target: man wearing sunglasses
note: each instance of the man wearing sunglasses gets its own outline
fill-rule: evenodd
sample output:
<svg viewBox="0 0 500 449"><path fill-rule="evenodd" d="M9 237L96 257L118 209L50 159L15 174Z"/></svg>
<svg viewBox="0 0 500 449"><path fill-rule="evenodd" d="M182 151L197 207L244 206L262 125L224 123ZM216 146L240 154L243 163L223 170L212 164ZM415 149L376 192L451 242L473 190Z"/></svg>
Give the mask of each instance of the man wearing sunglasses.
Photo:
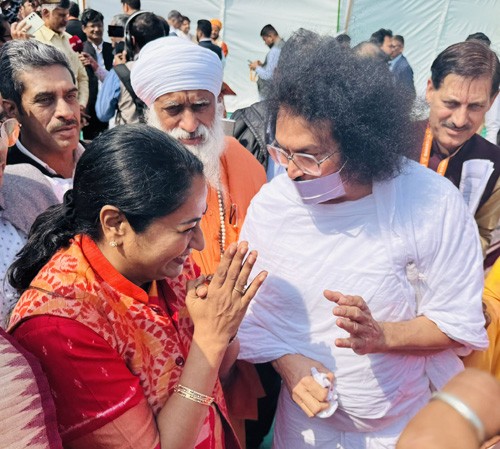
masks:
<svg viewBox="0 0 500 449"><path fill-rule="evenodd" d="M37 215L53 204L57 203L57 199L53 193L50 185L40 171L28 164L22 164L6 167L7 150L10 146L14 145L19 135L19 124L15 118L8 119L2 110L0 97L0 327L4 328L9 315L17 299L18 295L5 279L8 268L21 248L25 244L29 230Z"/></svg>
<svg viewBox="0 0 500 449"><path fill-rule="evenodd" d="M319 448L366 449L395 448L398 437L410 418L430 400L431 387L438 388L464 367L458 356L488 346L481 303L482 287L482 260L477 228L457 189L431 171L406 158L411 106L407 95L393 88L388 68L369 58L363 58L337 44L334 38L299 29L283 47L270 102L271 114L277 114L275 142L267 148L275 162L288 170L264 186L251 202L240 238L250 241L259 252L255 273L264 268L271 273L253 300L238 333L241 343L240 357L256 364L271 361L283 380L276 418L273 447L279 449Z"/></svg>

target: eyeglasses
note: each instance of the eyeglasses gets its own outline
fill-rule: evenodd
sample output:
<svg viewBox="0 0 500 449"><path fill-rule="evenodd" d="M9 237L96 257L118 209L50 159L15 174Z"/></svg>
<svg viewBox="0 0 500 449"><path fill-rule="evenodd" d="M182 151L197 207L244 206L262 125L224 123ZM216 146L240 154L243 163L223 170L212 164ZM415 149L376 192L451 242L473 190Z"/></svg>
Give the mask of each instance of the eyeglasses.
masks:
<svg viewBox="0 0 500 449"><path fill-rule="evenodd" d="M288 167L290 161L292 161L296 166L299 169L305 174L315 176L319 176L321 173L321 164L327 160L337 152L337 150L329 154L320 160L311 155L302 153L294 153L290 154L278 146L267 144L267 149L274 162L286 168Z"/></svg>
<svg viewBox="0 0 500 449"><path fill-rule="evenodd" d="M1 124L0 133L0 140L3 146L9 147L13 146L16 142L19 136L20 132L20 124L15 118L8 119Z"/></svg>

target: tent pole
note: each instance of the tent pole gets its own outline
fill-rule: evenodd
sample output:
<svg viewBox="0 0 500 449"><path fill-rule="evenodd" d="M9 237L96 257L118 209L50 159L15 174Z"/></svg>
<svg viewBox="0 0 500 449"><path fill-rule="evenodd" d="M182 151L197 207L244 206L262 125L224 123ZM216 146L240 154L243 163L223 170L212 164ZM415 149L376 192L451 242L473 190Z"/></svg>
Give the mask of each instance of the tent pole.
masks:
<svg viewBox="0 0 500 449"><path fill-rule="evenodd" d="M336 33L339 33L340 29L340 24L341 6L341 0L338 0L338 5L337 18L337 22Z"/></svg>
<svg viewBox="0 0 500 449"><path fill-rule="evenodd" d="M352 8L353 0L348 0L347 12L346 16L345 25L344 30L345 28L345 33L348 33L349 25L352 12Z"/></svg>

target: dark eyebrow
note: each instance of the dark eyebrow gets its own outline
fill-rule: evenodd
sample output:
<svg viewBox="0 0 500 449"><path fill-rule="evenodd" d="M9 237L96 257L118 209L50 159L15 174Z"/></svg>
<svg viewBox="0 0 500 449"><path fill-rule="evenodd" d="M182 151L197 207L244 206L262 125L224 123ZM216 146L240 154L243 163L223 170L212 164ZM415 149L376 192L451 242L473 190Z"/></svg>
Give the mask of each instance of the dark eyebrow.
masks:
<svg viewBox="0 0 500 449"><path fill-rule="evenodd" d="M52 92L40 92L36 94L33 99L34 102L40 101L48 97L54 98L54 93Z"/></svg>
<svg viewBox="0 0 500 449"><path fill-rule="evenodd" d="M50 91L46 91L44 92L40 92L35 95L33 101L35 102L43 100L44 98L49 97L53 98L55 95L55 93ZM64 94L67 95L73 93L77 93L78 91L78 87L74 87L70 89Z"/></svg>
<svg viewBox="0 0 500 449"><path fill-rule="evenodd" d="M180 225L182 225L194 223L201 221L202 217L197 217L180 223ZM205 215L208 209L208 204L207 204L205 209L202 215Z"/></svg>

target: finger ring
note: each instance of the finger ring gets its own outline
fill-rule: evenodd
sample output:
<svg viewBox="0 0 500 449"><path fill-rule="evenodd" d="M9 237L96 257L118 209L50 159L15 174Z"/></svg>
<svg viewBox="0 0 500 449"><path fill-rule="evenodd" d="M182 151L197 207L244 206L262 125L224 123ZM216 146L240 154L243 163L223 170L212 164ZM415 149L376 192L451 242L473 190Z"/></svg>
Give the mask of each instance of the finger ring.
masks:
<svg viewBox="0 0 500 449"><path fill-rule="evenodd" d="M242 290L239 289L235 287L232 289L234 290L241 294L241 295L245 295L247 288L247 286L244 286Z"/></svg>

